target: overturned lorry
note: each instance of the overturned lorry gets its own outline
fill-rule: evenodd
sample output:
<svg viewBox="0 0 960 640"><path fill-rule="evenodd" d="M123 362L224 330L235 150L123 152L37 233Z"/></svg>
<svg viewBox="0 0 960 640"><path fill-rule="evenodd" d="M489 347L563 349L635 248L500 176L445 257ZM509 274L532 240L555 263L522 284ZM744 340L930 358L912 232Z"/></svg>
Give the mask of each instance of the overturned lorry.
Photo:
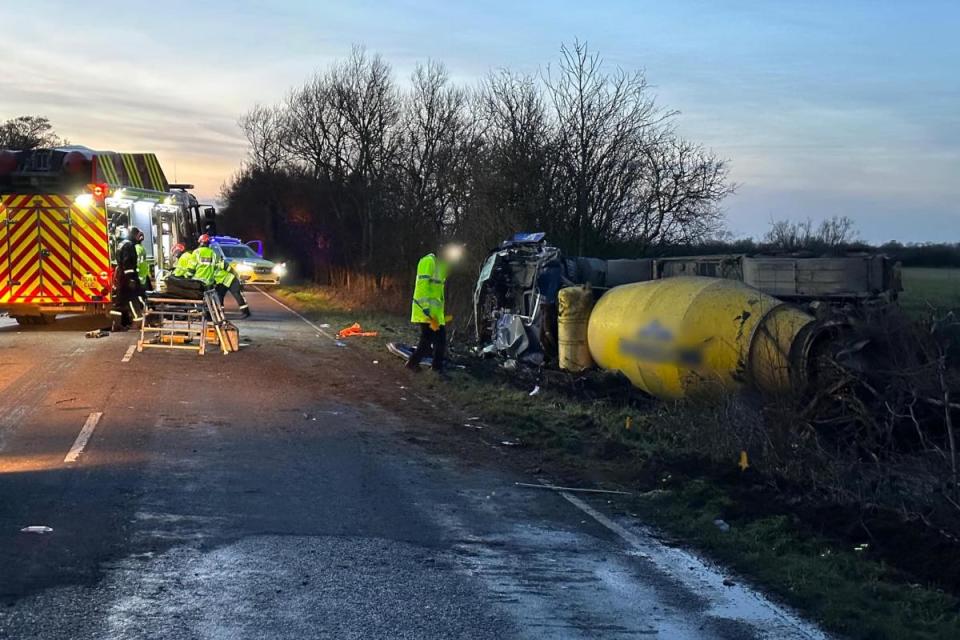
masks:
<svg viewBox="0 0 960 640"><path fill-rule="evenodd" d="M813 375L823 353L854 359L857 341L849 339L848 318L856 309L887 307L901 290L898 266L882 255L862 254L833 257L725 255L615 260L565 256L539 234L519 234L504 243L484 261L474 294L476 336L485 354L495 353L537 365L551 363L572 371L594 366L622 372L636 386L657 397L675 398L711 390L730 390L746 384L772 392L802 388Z"/></svg>

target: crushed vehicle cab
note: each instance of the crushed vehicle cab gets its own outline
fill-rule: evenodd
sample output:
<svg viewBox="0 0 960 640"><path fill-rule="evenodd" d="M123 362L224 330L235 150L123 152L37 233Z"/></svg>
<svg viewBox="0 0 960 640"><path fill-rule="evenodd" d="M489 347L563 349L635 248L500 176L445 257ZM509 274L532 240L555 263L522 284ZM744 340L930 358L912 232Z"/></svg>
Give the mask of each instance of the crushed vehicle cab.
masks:
<svg viewBox="0 0 960 640"><path fill-rule="evenodd" d="M187 190L192 186L169 184L154 154L95 151L78 145L58 148L23 151L0 150L0 309L24 325L51 321L58 313L103 313L111 303L116 248L132 225L144 232L143 244L154 282L159 282L170 265L170 251L178 242L193 247L200 233L215 233L215 209L201 205Z"/></svg>
<svg viewBox="0 0 960 640"><path fill-rule="evenodd" d="M244 283L263 285L278 285L286 272L286 263L277 263L264 259L262 255L262 243L258 241L243 243L240 239L229 236L213 236L211 246Z"/></svg>

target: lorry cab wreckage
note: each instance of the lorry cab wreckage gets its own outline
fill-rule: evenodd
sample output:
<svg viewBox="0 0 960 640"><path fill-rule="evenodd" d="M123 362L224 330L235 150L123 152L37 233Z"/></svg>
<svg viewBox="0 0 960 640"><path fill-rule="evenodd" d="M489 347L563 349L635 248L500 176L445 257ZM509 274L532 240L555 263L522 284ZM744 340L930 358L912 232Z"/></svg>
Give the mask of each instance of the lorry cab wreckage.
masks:
<svg viewBox="0 0 960 640"><path fill-rule="evenodd" d="M836 257L722 255L608 260L563 256L559 249L548 244L543 233L519 234L501 244L483 263L474 292L475 332L483 354L496 354L536 366L552 362L569 371L581 371L594 366L623 373L635 386L656 397L672 398L733 389L748 385L770 393L802 389L814 375L822 353L851 355L850 344L864 345L852 335L853 317L865 309L882 309L894 302L900 289L899 267L883 255L859 254Z"/></svg>
<svg viewBox="0 0 960 640"><path fill-rule="evenodd" d="M111 302L116 246L132 225L141 229L145 237L143 244L155 283L169 264L171 250L178 242L194 248L198 236L205 232L215 233L215 209L200 204L188 191L193 185L169 184L155 154L95 151L81 146L23 151L0 150L0 309L22 324L44 323L63 313L103 313Z"/></svg>

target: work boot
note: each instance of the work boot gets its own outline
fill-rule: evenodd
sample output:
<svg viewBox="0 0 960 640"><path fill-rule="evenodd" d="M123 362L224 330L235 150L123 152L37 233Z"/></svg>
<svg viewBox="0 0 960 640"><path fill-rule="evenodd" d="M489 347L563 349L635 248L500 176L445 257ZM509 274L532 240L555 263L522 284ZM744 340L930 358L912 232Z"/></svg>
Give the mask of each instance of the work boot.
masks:
<svg viewBox="0 0 960 640"><path fill-rule="evenodd" d="M251 313L248 305L244 305L240 307L241 314L241 318L245 319L250 317Z"/></svg>

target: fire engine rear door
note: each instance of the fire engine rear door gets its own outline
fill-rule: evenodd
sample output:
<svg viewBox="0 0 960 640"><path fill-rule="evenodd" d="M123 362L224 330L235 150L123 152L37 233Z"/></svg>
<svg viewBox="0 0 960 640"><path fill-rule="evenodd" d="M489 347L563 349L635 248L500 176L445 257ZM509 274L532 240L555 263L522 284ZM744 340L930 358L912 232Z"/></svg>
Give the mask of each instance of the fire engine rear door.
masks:
<svg viewBox="0 0 960 640"><path fill-rule="evenodd" d="M6 277L3 283L5 291L3 298L11 302L30 302L40 295L40 244L39 221L33 196L17 196L5 207L6 245Z"/></svg>
<svg viewBox="0 0 960 640"><path fill-rule="evenodd" d="M45 206L38 206L36 210L40 240L40 279L41 297L61 301L73 301L73 271L71 266L73 253L71 227L70 203L60 196L50 196L45 199Z"/></svg>

